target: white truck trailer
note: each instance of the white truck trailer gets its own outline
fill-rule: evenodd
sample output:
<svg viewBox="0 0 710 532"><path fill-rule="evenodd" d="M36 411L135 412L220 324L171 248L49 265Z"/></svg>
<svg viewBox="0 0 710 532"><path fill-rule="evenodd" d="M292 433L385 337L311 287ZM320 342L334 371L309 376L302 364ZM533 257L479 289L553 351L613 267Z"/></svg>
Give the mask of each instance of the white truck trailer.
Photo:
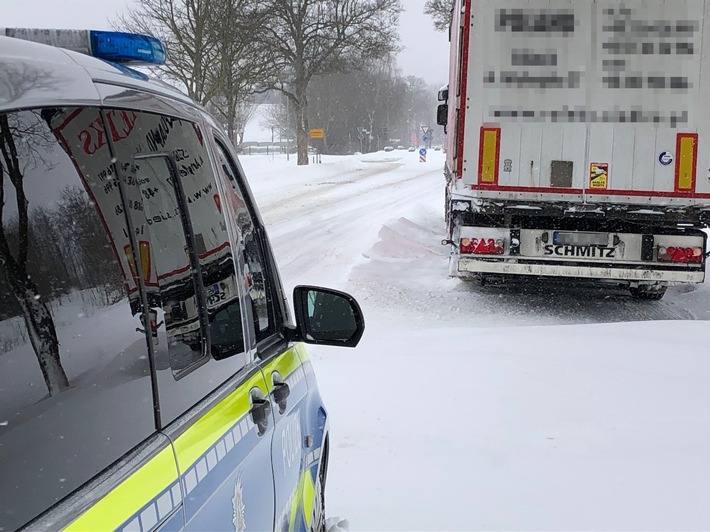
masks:
<svg viewBox="0 0 710 532"><path fill-rule="evenodd" d="M446 198L447 244L451 245L450 274L458 277L524 276L603 280L619 283L640 299L660 299L670 283L703 283L706 257L706 228L710 212L710 0L455 0L450 35L451 48L449 85L439 95L438 123L446 128Z"/></svg>

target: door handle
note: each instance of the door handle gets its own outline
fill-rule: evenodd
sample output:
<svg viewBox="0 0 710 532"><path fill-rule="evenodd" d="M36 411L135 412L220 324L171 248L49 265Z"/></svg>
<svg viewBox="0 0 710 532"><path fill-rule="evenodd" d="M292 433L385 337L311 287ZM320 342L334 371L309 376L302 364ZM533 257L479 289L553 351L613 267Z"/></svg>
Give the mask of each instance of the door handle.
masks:
<svg viewBox="0 0 710 532"><path fill-rule="evenodd" d="M266 431L271 413L272 408L270 400L254 397L252 397L252 408L250 409L250 413L253 423L257 426L258 434L259 436L263 435Z"/></svg>
<svg viewBox="0 0 710 532"><path fill-rule="evenodd" d="M287 399L290 394L290 388L288 384L284 382L274 382L272 394L275 401L279 407L279 413L282 414L285 412L287 404Z"/></svg>

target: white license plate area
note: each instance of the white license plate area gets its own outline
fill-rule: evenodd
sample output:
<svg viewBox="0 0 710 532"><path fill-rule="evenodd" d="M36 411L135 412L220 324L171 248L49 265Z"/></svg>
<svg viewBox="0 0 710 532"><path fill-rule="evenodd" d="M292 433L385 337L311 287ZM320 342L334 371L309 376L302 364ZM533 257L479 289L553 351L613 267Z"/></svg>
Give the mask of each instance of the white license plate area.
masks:
<svg viewBox="0 0 710 532"><path fill-rule="evenodd" d="M581 246L585 247L590 246L607 246L609 242L609 237L608 233L596 233L574 232L569 232L555 231L553 234L553 245L577 246Z"/></svg>

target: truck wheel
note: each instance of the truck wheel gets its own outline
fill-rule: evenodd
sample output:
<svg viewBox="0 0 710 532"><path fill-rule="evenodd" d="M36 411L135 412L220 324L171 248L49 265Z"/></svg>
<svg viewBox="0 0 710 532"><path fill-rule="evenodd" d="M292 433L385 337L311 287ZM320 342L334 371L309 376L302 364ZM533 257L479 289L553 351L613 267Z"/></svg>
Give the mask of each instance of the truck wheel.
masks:
<svg viewBox="0 0 710 532"><path fill-rule="evenodd" d="M667 288L666 286L650 288L642 285L637 287L630 287L629 289L631 294L635 299L649 301L657 301L662 299L666 292Z"/></svg>

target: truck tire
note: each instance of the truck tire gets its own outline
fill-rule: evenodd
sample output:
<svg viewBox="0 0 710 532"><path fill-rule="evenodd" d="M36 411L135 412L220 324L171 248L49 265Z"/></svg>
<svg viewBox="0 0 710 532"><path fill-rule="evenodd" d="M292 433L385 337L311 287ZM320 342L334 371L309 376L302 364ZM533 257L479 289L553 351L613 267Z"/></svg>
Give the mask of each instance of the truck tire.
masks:
<svg viewBox="0 0 710 532"><path fill-rule="evenodd" d="M633 298L640 300L649 301L658 301L662 299L666 292L667 288L666 286L650 288L644 285L636 287L630 287L629 289L631 294Z"/></svg>

